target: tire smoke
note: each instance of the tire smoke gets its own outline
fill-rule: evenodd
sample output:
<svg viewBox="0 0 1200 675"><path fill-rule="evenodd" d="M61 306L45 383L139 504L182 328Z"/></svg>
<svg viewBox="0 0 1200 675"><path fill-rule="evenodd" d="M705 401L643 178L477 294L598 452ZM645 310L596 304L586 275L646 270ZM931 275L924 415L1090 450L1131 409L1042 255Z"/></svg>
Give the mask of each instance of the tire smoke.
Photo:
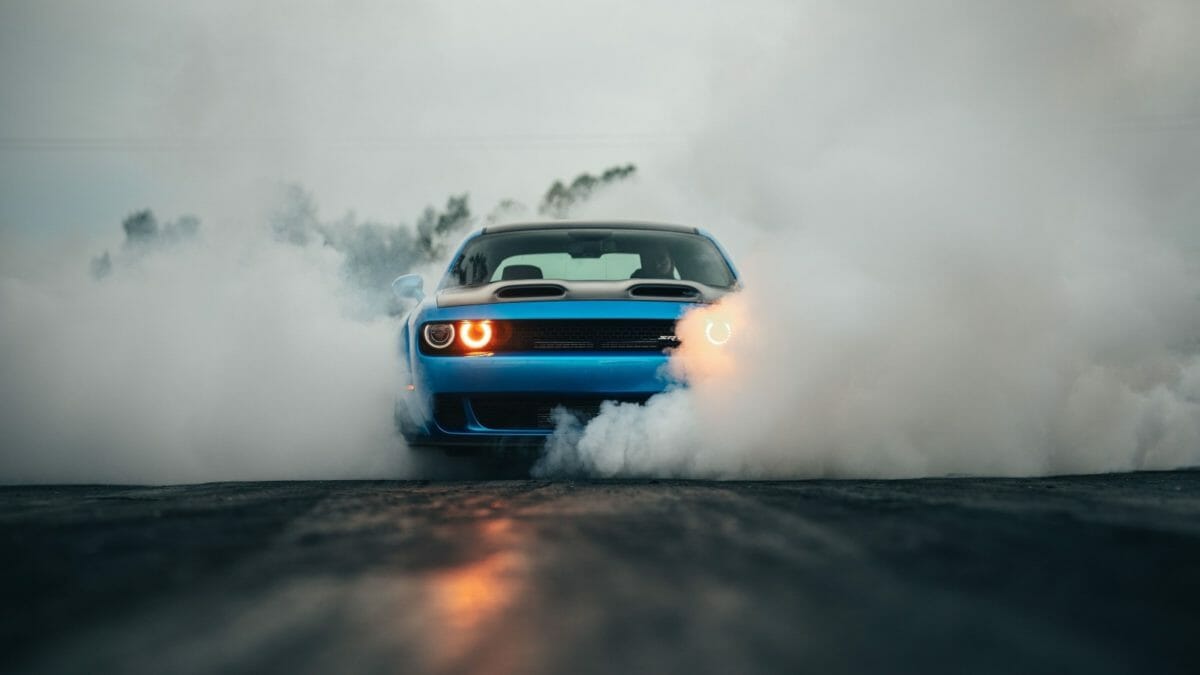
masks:
<svg viewBox="0 0 1200 675"><path fill-rule="evenodd" d="M265 227L228 227L142 255L118 256L110 273L97 280L88 272L85 255L64 255L60 249L33 263L34 248L21 241L7 248L0 285L0 443L0 481L15 482L177 483L222 480L395 477L407 470L409 459L392 426L395 322L355 311L359 295L348 289L340 254L326 246L296 246L278 242Z"/></svg>
<svg viewBox="0 0 1200 675"><path fill-rule="evenodd" d="M746 290L687 316L681 327L684 342L669 366L689 384L639 405L608 405L586 427L564 417L537 471L542 475L671 476L726 478L1056 474L1195 466L1200 464L1200 284L1196 251L1200 221L1200 76L1191 64L1200 63L1199 8L1182 2L970 4L804 3L785 45L765 51L751 72L729 73L711 131L678 161L677 179L629 199L593 205L592 214L630 211L705 224L732 247ZM714 356L697 328L714 312L735 316L735 338Z"/></svg>

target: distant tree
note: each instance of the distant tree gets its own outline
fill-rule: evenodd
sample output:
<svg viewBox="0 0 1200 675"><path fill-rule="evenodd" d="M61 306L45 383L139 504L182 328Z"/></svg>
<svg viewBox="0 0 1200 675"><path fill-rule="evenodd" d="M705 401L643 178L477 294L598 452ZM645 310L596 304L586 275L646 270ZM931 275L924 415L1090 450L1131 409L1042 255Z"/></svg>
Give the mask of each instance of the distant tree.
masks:
<svg viewBox="0 0 1200 675"><path fill-rule="evenodd" d="M566 186L560 181L556 180L547 191L538 209L539 214L552 216L558 218L565 218L570 207L574 204L575 200Z"/></svg>
<svg viewBox="0 0 1200 675"><path fill-rule="evenodd" d="M98 280L111 275L116 265L130 263L165 245L170 245L193 238L198 234L200 227L200 220L194 216L185 215L173 222L168 222L161 226L152 210L142 209L127 216L122 222L122 227L125 237L121 251L118 251L116 259L108 250L90 260L89 267L92 277Z"/></svg>
<svg viewBox="0 0 1200 675"><path fill-rule="evenodd" d="M343 256L342 271L347 281L360 290L371 310L394 314L402 310L391 294L390 283L395 277L434 262L446 254L447 244L473 223L467 194L451 195L442 211L430 206L424 210L414 226L373 222L359 222L351 212L335 222L323 222L319 220L314 200L308 192L297 186L292 186L282 194L282 202L272 217L272 228L279 240L296 245L315 243L335 249Z"/></svg>
<svg viewBox="0 0 1200 675"><path fill-rule="evenodd" d="M495 224L520 217L528 211L528 207L524 204L518 201L511 199L504 199L499 202L488 214L484 219L484 223L488 225Z"/></svg>
<svg viewBox="0 0 1200 675"><path fill-rule="evenodd" d="M133 213L126 217L122 224L126 237L126 245L138 245L152 243L157 237L159 233L159 227L156 219L152 211L147 208Z"/></svg>
<svg viewBox="0 0 1200 675"><path fill-rule="evenodd" d="M173 222L168 222L160 226L153 212L147 208L127 216L122 224L126 237L124 246L128 249L145 249L153 245L174 243L196 237L200 227L200 220L194 216L185 215Z"/></svg>
<svg viewBox="0 0 1200 675"><path fill-rule="evenodd" d="M183 215L173 223L168 224L165 228L173 233L173 237L180 240L191 238L197 236L200 226L200 221L197 217L190 215Z"/></svg>
<svg viewBox="0 0 1200 675"><path fill-rule="evenodd" d="M112 270L112 259L107 249L102 255L92 258L90 265L90 270L93 277L98 280L106 277L110 275Z"/></svg>
<svg viewBox="0 0 1200 675"><path fill-rule="evenodd" d="M431 206L424 210L416 225L418 250L421 259L427 262L439 259L444 255L448 238L468 226L472 221L469 205L469 197L467 193L448 197L444 211L439 213Z"/></svg>
<svg viewBox="0 0 1200 675"><path fill-rule="evenodd" d="M298 246L317 245L331 247L343 255L342 272L348 282L359 289L368 301L368 311L394 314L402 311L390 290L390 283L395 277L444 260L451 244L477 222L470 208L468 192L449 196L441 210L431 206L425 208L412 226L400 223L359 222L352 212L335 221L321 222L314 196L300 185L291 184L284 187L269 223L276 240ZM147 209L131 213L123 222L126 253L115 262L132 261L160 247L197 237L201 224L197 217L186 215L160 226L152 211ZM631 176L637 170L633 164L611 167L598 175L580 174L568 186L556 180L538 207L538 213L561 218L599 191ZM487 225L518 217L529 210L525 205L511 198L499 202L482 221ZM99 280L113 272L114 258L106 251L90 261L92 275Z"/></svg>
<svg viewBox="0 0 1200 675"><path fill-rule="evenodd" d="M298 184L288 184L284 188L275 211L270 217L270 225L277 238L293 244L302 245L307 244L311 235L318 229L317 208L311 193Z"/></svg>
<svg viewBox="0 0 1200 675"><path fill-rule="evenodd" d="M567 218L572 209L591 198L597 191L626 179L636 172L636 166L632 164L621 166L614 166L604 171L598 176L585 173L578 175L568 187L560 181L555 181L544 196L538 210L539 214L557 218Z"/></svg>

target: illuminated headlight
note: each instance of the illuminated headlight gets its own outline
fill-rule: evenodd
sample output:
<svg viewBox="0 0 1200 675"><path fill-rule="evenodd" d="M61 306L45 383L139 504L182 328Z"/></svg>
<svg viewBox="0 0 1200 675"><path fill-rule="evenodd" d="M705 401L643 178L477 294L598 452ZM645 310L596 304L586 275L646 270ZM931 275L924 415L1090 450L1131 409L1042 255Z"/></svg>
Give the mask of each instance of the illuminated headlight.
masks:
<svg viewBox="0 0 1200 675"><path fill-rule="evenodd" d="M721 320L713 320L711 319L706 322L705 335L710 343L716 346L720 346L726 344L730 339L732 335L732 329L729 322Z"/></svg>
<svg viewBox="0 0 1200 675"><path fill-rule="evenodd" d="M494 333L491 321L485 320L481 321L463 321L459 323L459 334L461 342L467 349L474 350L480 350L488 346L492 341Z"/></svg>
<svg viewBox="0 0 1200 675"><path fill-rule="evenodd" d="M456 332L453 324L445 323L430 323L425 326L423 330L424 338L427 344L436 349L444 349L450 345L454 340Z"/></svg>

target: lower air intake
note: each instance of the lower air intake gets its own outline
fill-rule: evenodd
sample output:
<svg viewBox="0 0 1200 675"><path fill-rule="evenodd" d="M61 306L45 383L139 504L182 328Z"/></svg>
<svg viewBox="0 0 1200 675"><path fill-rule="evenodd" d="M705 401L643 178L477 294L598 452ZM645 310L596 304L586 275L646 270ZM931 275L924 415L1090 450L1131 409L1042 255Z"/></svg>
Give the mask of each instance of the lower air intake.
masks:
<svg viewBox="0 0 1200 675"><path fill-rule="evenodd" d="M434 396L433 407L434 421L443 429L449 431L460 431L466 428L467 422L463 399L458 396L443 394L438 394Z"/></svg>
<svg viewBox="0 0 1200 675"><path fill-rule="evenodd" d="M560 405L582 421L587 421L598 415L601 403L606 400L629 403L644 403L650 396L583 397L526 396L515 395L472 396L470 403L477 419L486 428L501 430L524 429L553 429L555 425L554 410Z"/></svg>

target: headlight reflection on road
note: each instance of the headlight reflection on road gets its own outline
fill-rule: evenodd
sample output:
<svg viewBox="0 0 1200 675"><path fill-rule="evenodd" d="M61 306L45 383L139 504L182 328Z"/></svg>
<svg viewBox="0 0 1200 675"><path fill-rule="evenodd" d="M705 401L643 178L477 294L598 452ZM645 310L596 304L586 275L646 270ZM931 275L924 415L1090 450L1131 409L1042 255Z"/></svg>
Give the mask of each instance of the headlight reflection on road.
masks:
<svg viewBox="0 0 1200 675"><path fill-rule="evenodd" d="M520 634L522 624L511 617L518 613L516 605L524 595L528 564L514 531L514 520L496 517L481 523L475 545L493 552L459 567L431 573L424 581L428 638L431 661L436 670L462 670L472 659L485 658L494 672L519 671L513 664L516 648L528 642L532 636Z"/></svg>

